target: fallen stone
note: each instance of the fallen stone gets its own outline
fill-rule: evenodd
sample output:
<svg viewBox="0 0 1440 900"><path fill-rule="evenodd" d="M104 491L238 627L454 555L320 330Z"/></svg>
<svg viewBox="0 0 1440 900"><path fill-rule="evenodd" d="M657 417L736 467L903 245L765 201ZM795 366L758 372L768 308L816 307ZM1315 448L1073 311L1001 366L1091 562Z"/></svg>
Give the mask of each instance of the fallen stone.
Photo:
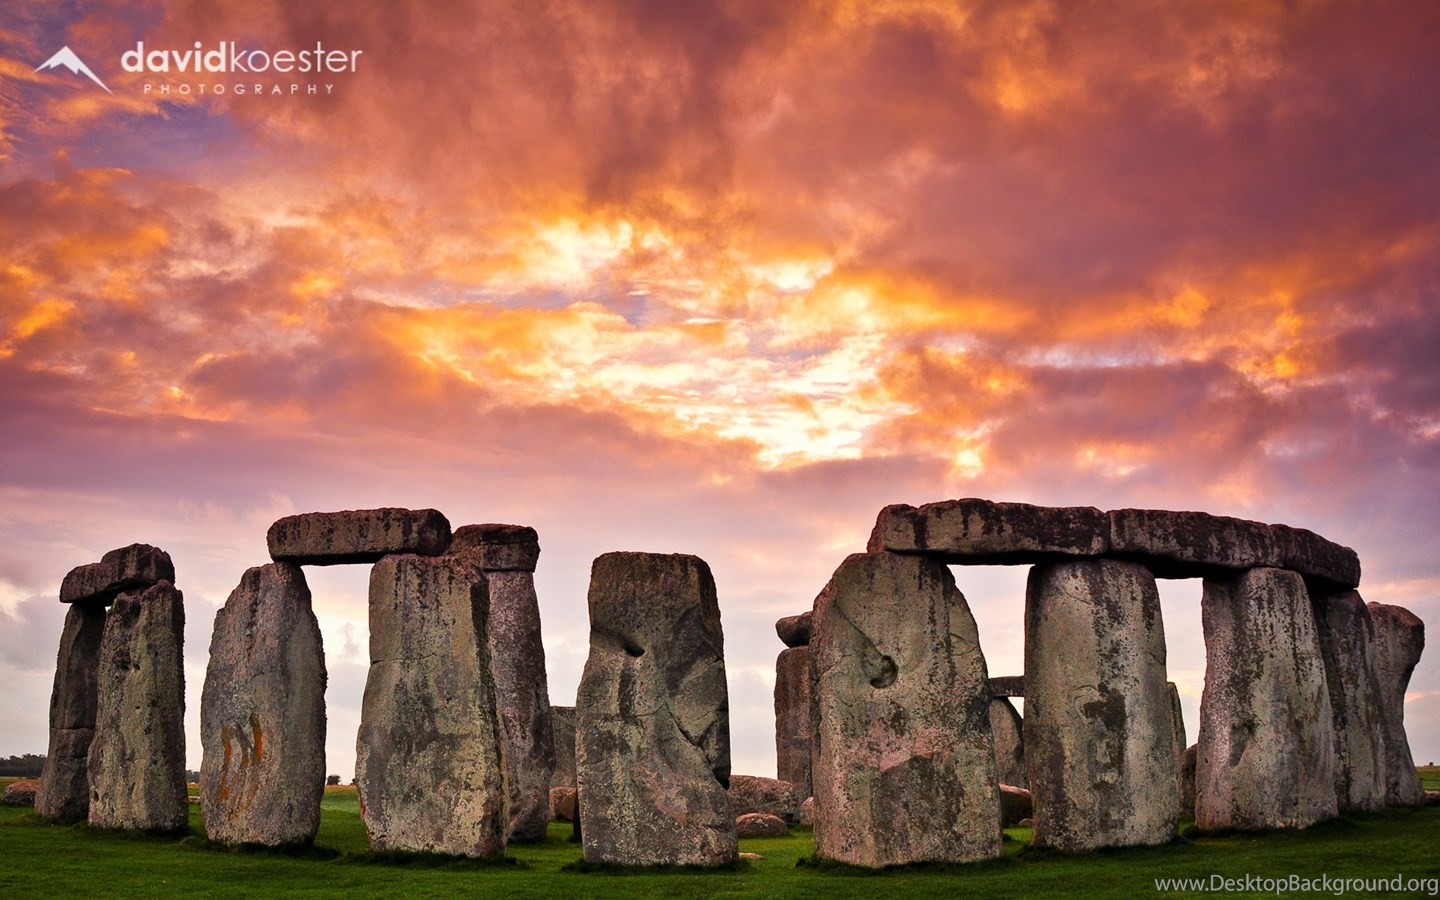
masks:
<svg viewBox="0 0 1440 900"><path fill-rule="evenodd" d="M36 812L41 816L58 819L86 819L90 807L87 760L97 717L99 659L106 614L104 604L96 600L73 603L68 610L60 641L50 706L48 751L35 803Z"/></svg>
<svg viewBox="0 0 1440 900"><path fill-rule="evenodd" d="M777 621L775 626L777 634L783 643L788 647L793 648L807 646L812 636L813 610L798 615L783 617Z"/></svg>
<svg viewBox="0 0 1440 900"><path fill-rule="evenodd" d="M795 785L787 781L756 776L732 775L727 790L733 814L737 816L749 813L766 813L792 820L796 816L801 800Z"/></svg>
<svg viewBox="0 0 1440 900"><path fill-rule="evenodd" d="M938 560L887 553L853 554L841 564L815 603L815 630L810 647L817 676L818 745L812 774L816 801L815 855L867 868L923 862L960 862L999 857L1001 849L999 793L988 717L989 685L975 621L949 570Z"/></svg>
<svg viewBox="0 0 1440 900"><path fill-rule="evenodd" d="M357 739L356 779L362 815L373 850L396 850L485 857L504 854L509 818L505 765L487 637L488 585L484 572L458 558L397 555L384 558L372 569L369 592L370 660Z"/></svg>
<svg viewBox="0 0 1440 900"><path fill-rule="evenodd" d="M814 715L811 685L813 674L809 646L787 648L777 656L774 696L777 772L780 780L794 785L797 795L802 798L812 794L811 761L814 748Z"/></svg>
<svg viewBox="0 0 1440 900"><path fill-rule="evenodd" d="M571 706L551 706L552 733L555 756L555 765L551 780L551 787L576 787L575 748L575 708Z"/></svg>
<svg viewBox="0 0 1440 900"><path fill-rule="evenodd" d="M588 599L591 627L590 650L577 696L577 772L581 801L583 856L587 862L626 865L725 865L737 860L735 823L726 789L731 774L728 699L720 615L713 577L704 561L694 556L607 552L593 562Z"/></svg>
<svg viewBox="0 0 1440 900"><path fill-rule="evenodd" d="M1284 559L1276 531L1266 524L1205 513L1134 509L1109 511L1110 551L1115 557L1143 563L1157 578L1230 577L1244 570L1257 567L1278 567Z"/></svg>
<svg viewBox="0 0 1440 900"><path fill-rule="evenodd" d="M122 591L145 587L164 581L174 582L175 574L173 564L168 554L158 548L144 544L133 544L106 552L100 562L81 566L71 570L63 579L60 594L60 602L65 603L96 601L108 604Z"/></svg>
<svg viewBox="0 0 1440 900"><path fill-rule="evenodd" d="M1166 650L1158 593L1153 575L1139 563L1098 559L1037 566L1030 573L1026 597L1024 743L1036 821L1033 844L1073 852L1106 847L1162 844L1175 838L1179 785L1172 710L1165 669Z"/></svg>
<svg viewBox="0 0 1440 900"><path fill-rule="evenodd" d="M537 568L540 551L537 532L533 527L502 524L464 525L455 530L450 546L450 553L463 553L469 556L487 572L508 571L533 573Z"/></svg>
<svg viewBox="0 0 1440 900"><path fill-rule="evenodd" d="M1001 804L1001 823L1003 828L1018 827L1021 822L1031 818L1033 813L1033 799L1030 791L1020 787L1003 783L999 784Z"/></svg>
<svg viewBox="0 0 1440 900"><path fill-rule="evenodd" d="M274 561L317 566L358 563L374 563L391 554L417 554L425 556L437 556L446 552L451 542L450 524L442 514L433 509L412 510L397 508L308 513L285 517L272 524L266 536L270 555Z"/></svg>
<svg viewBox="0 0 1440 900"><path fill-rule="evenodd" d="M311 595L301 568L289 563L275 563L248 569L215 619L201 704L202 761L199 791L208 838L221 843L272 846L306 846L312 843L320 822L320 805L324 793L326 717L324 695L327 681L321 634L311 606Z"/></svg>
<svg viewBox="0 0 1440 900"><path fill-rule="evenodd" d="M1417 805L1423 801L1423 790L1413 760L1404 723L1404 698L1412 674L1424 650L1424 623L1406 608L1371 602L1367 606L1375 632L1375 668L1384 725L1386 784L1386 803L1390 805Z"/></svg>
<svg viewBox="0 0 1440 900"><path fill-rule="evenodd" d="M1339 812L1378 810L1386 805L1385 713L1377 673L1375 630L1368 609L1358 592L1350 591L1335 595L1312 595L1312 603L1326 672L1335 738L1335 788Z"/></svg>
<svg viewBox="0 0 1440 900"><path fill-rule="evenodd" d="M813 825L815 818L815 801L813 797L807 797L801 804L797 818L799 824L806 825Z"/></svg>
<svg viewBox="0 0 1440 900"><path fill-rule="evenodd" d="M751 861L764 859L765 857L761 854L750 852L740 852L738 855L740 860Z"/></svg>
<svg viewBox="0 0 1440 900"><path fill-rule="evenodd" d="M572 787L555 787L550 789L549 796L553 817L558 820L573 822L578 819L578 791Z"/></svg>
<svg viewBox="0 0 1440 900"><path fill-rule="evenodd" d="M1023 739L1023 719L1006 697L994 697L988 706L990 726L993 737L997 778L1002 786L1007 785L1029 789Z"/></svg>
<svg viewBox="0 0 1440 900"><path fill-rule="evenodd" d="M189 828L185 768L183 639L184 618L183 595L167 580L155 585L119 594L106 616L99 655L96 728L87 759L90 798L88 820L91 827L163 832L183 831Z"/></svg>
<svg viewBox="0 0 1440 900"><path fill-rule="evenodd" d="M1077 557L1103 556L1109 549L1109 523L1105 513L1090 507L1045 507L1019 503L1000 503L971 498L926 504L918 508L905 505L887 506L879 515L867 548L869 552L924 553L952 565L977 564L1028 564Z"/></svg>
<svg viewBox="0 0 1440 900"><path fill-rule="evenodd" d="M508 774L511 840L538 841L546 837L551 814L549 792L556 761L540 615L533 574L540 551L535 530L524 525L469 525L459 529L449 551L484 570L489 586L488 641Z"/></svg>
<svg viewBox="0 0 1440 900"><path fill-rule="evenodd" d="M1324 665L1310 602L1301 575L1292 571L1262 567L1228 580L1205 580L1202 599L1202 617L1207 659L1205 687L1202 697L1196 773L1196 825L1203 830L1281 828L1302 828L1336 815L1333 720Z"/></svg>
<svg viewBox="0 0 1440 900"><path fill-rule="evenodd" d="M992 697L1025 697L1025 681L1024 676L1000 676L990 678L989 683Z"/></svg>
<svg viewBox="0 0 1440 900"><path fill-rule="evenodd" d="M1317 593L1335 593L1358 587L1361 577L1361 565L1357 554L1350 548L1332 542L1308 530L1284 525L1274 526L1283 556L1282 568L1299 572Z"/></svg>
<svg viewBox="0 0 1440 900"><path fill-rule="evenodd" d="M1017 827L1021 827L1034 828L1034 822L1033 818L1027 818L1022 819L1017 823Z"/></svg>
<svg viewBox="0 0 1440 900"><path fill-rule="evenodd" d="M0 801L7 806L30 807L35 805L37 793L39 788L39 783L34 780L19 780L7 785L4 790L3 797Z"/></svg>
<svg viewBox="0 0 1440 900"><path fill-rule="evenodd" d="M1195 817L1196 787L1196 772L1198 745L1190 745L1184 752L1182 759L1180 783L1181 784L1179 818L1185 821L1193 821Z"/></svg>
<svg viewBox="0 0 1440 900"><path fill-rule="evenodd" d="M740 815L736 820L736 828L737 836L742 838L757 837L782 836L788 835L789 829L784 820L775 815L761 812L753 812Z"/></svg>

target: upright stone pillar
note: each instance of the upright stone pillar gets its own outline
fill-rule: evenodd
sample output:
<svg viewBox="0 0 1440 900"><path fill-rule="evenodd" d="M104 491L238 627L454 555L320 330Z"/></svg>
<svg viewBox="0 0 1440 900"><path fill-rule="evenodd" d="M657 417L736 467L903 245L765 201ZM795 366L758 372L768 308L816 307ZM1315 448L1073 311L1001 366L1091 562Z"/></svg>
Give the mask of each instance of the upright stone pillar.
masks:
<svg viewBox="0 0 1440 900"><path fill-rule="evenodd" d="M551 706L551 715L555 754L555 767L553 771L550 786L557 787L575 788L577 783L576 772L576 730L575 707Z"/></svg>
<svg viewBox="0 0 1440 900"><path fill-rule="evenodd" d="M713 578L706 563L695 556L608 552L594 560L589 591L590 650L577 696L577 770L584 860L625 865L725 865L738 859L735 824L727 793L730 771L728 697L720 616Z"/></svg>
<svg viewBox="0 0 1440 900"><path fill-rule="evenodd" d="M72 603L67 614L60 641L50 707L49 742L45 765L36 795L35 810L40 816L62 819L83 819L88 815L89 803L87 759L95 728L97 709L97 674L105 616L104 602Z"/></svg>
<svg viewBox="0 0 1440 900"><path fill-rule="evenodd" d="M487 639L488 587L483 571L459 558L396 555L383 558L372 569L369 594L370 660L357 741L356 779L363 818L373 849L490 857L504 854L509 818L507 781Z"/></svg>
<svg viewBox="0 0 1440 900"><path fill-rule="evenodd" d="M556 758L539 609L533 576L540 551L536 529L523 526L490 524L465 526L455 532L449 551L475 562L486 574L490 595L488 637L510 789L509 839L536 841L545 839L552 813L549 794Z"/></svg>
<svg viewBox="0 0 1440 900"><path fill-rule="evenodd" d="M1205 579L1202 602L1202 617L1207 656L1206 681L1202 697L1196 773L1196 825L1203 829L1302 828L1337 814L1334 771L1334 731L1326 675L1311 607L1302 577L1294 571L1259 567L1228 580Z"/></svg>
<svg viewBox="0 0 1440 900"><path fill-rule="evenodd" d="M1375 631L1368 609L1358 592L1352 590L1340 594L1311 596L1327 678L1335 741L1335 787L1339 812L1382 809L1386 800L1385 718L1377 675Z"/></svg>
<svg viewBox="0 0 1440 900"><path fill-rule="evenodd" d="M1385 738L1386 802L1391 805L1416 805L1424 801L1424 792L1414 765L1404 724L1404 698L1411 676L1424 649L1424 624L1418 617L1403 607L1369 602L1368 608L1375 631L1376 673L1381 699Z"/></svg>
<svg viewBox="0 0 1440 900"><path fill-rule="evenodd" d="M868 867L925 862L965 862L1001 855L1000 804L988 710L990 695L987 673L974 619L948 568L927 558L881 552L852 555L842 563L816 601L811 649L815 671L818 746L812 771L816 806L815 849L817 856Z"/></svg>
<svg viewBox="0 0 1440 900"><path fill-rule="evenodd" d="M312 843L319 825L325 779L326 679L321 633L311 607L311 595L301 568L289 563L275 563L248 569L215 619L206 678L201 699L202 760L200 787L206 831L213 841L274 846L303 846Z"/></svg>
<svg viewBox="0 0 1440 900"><path fill-rule="evenodd" d="M96 727L87 762L90 793L89 822L93 827L149 831L180 831L188 828L188 807L185 772L183 640L184 616L182 593L166 580L152 586L119 594L106 617L100 651Z"/></svg>
<svg viewBox="0 0 1440 900"><path fill-rule="evenodd" d="M1069 851L1084 851L1102 847L1161 844L1175 838L1179 788L1179 761L1174 744L1174 718L1165 670L1166 649L1155 577L1141 564L1102 559L1039 565L1030 572L1026 598L1026 701L1024 735L1035 821L1034 844Z"/></svg>
<svg viewBox="0 0 1440 900"><path fill-rule="evenodd" d="M990 725L994 742L997 777L999 784L1029 789L1029 783L1024 749L1023 730L1023 719L1007 697L992 697L988 707Z"/></svg>
<svg viewBox="0 0 1440 900"><path fill-rule="evenodd" d="M1172 724L1172 738L1178 775L1177 811L1178 819L1193 818L1193 799L1190 803L1190 811L1187 816L1186 803L1185 758L1187 743L1182 707L1177 684L1168 681L1167 690L1171 706ZM1193 772L1190 781L1190 789L1193 794Z"/></svg>
<svg viewBox="0 0 1440 900"><path fill-rule="evenodd" d="M777 779L793 784L801 801L812 795L813 714L811 653L809 646L795 646L782 651L777 658L774 697L777 767Z"/></svg>

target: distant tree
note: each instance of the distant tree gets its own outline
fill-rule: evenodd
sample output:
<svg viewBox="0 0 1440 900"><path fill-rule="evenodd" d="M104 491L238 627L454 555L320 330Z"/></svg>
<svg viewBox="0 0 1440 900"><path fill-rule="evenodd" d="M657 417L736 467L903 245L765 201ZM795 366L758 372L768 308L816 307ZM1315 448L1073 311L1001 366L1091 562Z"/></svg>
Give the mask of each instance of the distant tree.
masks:
<svg viewBox="0 0 1440 900"><path fill-rule="evenodd" d="M332 774L327 776L326 783L328 785L335 786L340 784L341 779L338 774Z"/></svg>
<svg viewBox="0 0 1440 900"><path fill-rule="evenodd" d="M19 756L10 756L0 760L0 777L22 777L33 778L38 777L42 774L46 758L43 754L26 754Z"/></svg>

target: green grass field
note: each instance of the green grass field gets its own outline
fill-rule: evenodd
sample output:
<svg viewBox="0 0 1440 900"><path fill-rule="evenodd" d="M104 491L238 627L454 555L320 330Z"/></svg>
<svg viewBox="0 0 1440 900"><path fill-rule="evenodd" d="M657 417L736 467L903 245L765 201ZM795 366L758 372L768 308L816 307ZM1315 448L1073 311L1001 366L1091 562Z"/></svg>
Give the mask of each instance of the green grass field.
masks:
<svg viewBox="0 0 1440 900"><path fill-rule="evenodd" d="M316 851L304 856L220 850L205 842L198 806L191 806L191 837L151 838L40 823L29 810L0 807L0 897L233 897L237 896L450 897L464 893L509 897L674 897L717 896L796 897L952 896L964 892L990 897L1084 896L1123 897L1153 894L1158 878L1273 877L1391 878L1397 874L1440 882L1440 808L1405 809L1333 822L1302 832L1182 839L1168 846L1064 857L1027 850L1029 829L1008 830L1005 859L973 865L871 874L796 864L813 852L809 829L797 829L787 838L741 840L741 850L763 855L734 872L625 874L563 871L581 858L578 846L569 842L569 824L555 824L544 844L511 846L509 865L370 858L353 788L328 789ZM1421 773L1431 790L1440 780L1440 769ZM1230 896L1276 896L1271 892Z"/></svg>

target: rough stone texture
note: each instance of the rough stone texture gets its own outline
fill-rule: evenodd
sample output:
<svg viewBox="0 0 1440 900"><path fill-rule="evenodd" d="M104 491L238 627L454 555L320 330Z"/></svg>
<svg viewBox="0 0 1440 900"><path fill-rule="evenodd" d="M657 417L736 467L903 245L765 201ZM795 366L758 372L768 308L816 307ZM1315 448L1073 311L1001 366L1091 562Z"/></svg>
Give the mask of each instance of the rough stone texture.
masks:
<svg viewBox="0 0 1440 900"><path fill-rule="evenodd" d="M783 643L790 648L807 646L811 639L813 627L813 610L798 615L783 617L776 622L775 626L777 634Z"/></svg>
<svg viewBox="0 0 1440 900"><path fill-rule="evenodd" d="M1139 563L1098 559L1037 566L1030 572L1026 598L1026 695L1024 743L1035 810L1034 844L1073 852L1111 846L1150 845L1171 841L1176 833L1179 758L1173 746L1173 718L1165 671L1166 651L1158 592L1152 574Z"/></svg>
<svg viewBox="0 0 1440 900"><path fill-rule="evenodd" d="M810 647L815 665L818 743L813 773L816 806L815 847L816 855L870 868L926 861L961 862L1000 856L999 795L988 715L989 685L975 621L949 570L937 560L888 553L854 554L842 563L815 602L815 631Z"/></svg>
<svg viewBox="0 0 1440 900"><path fill-rule="evenodd" d="M735 823L726 790L730 775L728 699L721 622L713 577L704 561L694 556L639 553L607 553L594 560L588 598L591 625L590 650L577 696L577 770L583 825L582 842L585 861L633 865L682 864L706 866L726 865L737 859Z"/></svg>
<svg viewBox="0 0 1440 900"><path fill-rule="evenodd" d="M153 585L163 580L173 583L175 578L173 563L165 551L147 544L133 544L106 552L100 562L80 566L67 573L62 582L59 599L63 603L100 601L108 604L122 591Z"/></svg>
<svg viewBox="0 0 1440 900"><path fill-rule="evenodd" d="M1002 503L970 498L926 504L918 508L905 505L893 505L881 510L867 547L870 553L885 551L932 554L950 564L1026 564L1075 557L1093 557L1105 554L1109 548L1109 525L1105 512L1089 507L1045 507L1019 503Z"/></svg>
<svg viewBox="0 0 1440 900"><path fill-rule="evenodd" d="M739 815L736 820L737 837L750 837L783 836L788 835L789 831L787 824L782 818L772 814L760 812L753 812Z"/></svg>
<svg viewBox="0 0 1440 900"><path fill-rule="evenodd" d="M509 839L535 841L545 839L552 812L548 796L556 761L539 607L532 574L540 553L534 528L506 524L462 526L450 551L485 571L489 586L488 640L507 767L510 812Z"/></svg>
<svg viewBox="0 0 1440 900"><path fill-rule="evenodd" d="M1404 725L1404 696L1412 674L1424 649L1424 624L1418 617L1403 607L1369 602L1368 609L1375 631L1375 669L1384 720L1386 771L1386 803L1393 805L1415 805L1422 802L1423 790L1416 772Z"/></svg>
<svg viewBox="0 0 1440 900"><path fill-rule="evenodd" d="M989 718L994 744L996 772L999 784L1029 789L1023 738L1023 719L1006 697L994 697L989 704Z"/></svg>
<svg viewBox="0 0 1440 900"><path fill-rule="evenodd" d="M578 792L574 787L552 787L549 792L549 797L553 817L558 820L574 822L578 817Z"/></svg>
<svg viewBox="0 0 1440 900"><path fill-rule="evenodd" d="M1184 760L1187 741L1183 716L1183 711L1177 685L1169 681L1167 688L1171 709L1172 723L1172 745L1174 750L1176 769L1180 773L1177 785L1177 811L1181 812L1183 817L1185 787L1184 780Z"/></svg>
<svg viewBox="0 0 1440 900"><path fill-rule="evenodd" d="M816 807L814 797L808 797L801 804L797 818L799 823L803 825L814 825L816 814Z"/></svg>
<svg viewBox="0 0 1440 900"><path fill-rule="evenodd" d="M488 587L484 572L458 558L399 555L383 558L372 570L369 589L370 663L357 739L356 777L362 814L373 850L399 850L485 857L504 853L509 817L506 775L487 637Z"/></svg>
<svg viewBox="0 0 1440 900"><path fill-rule="evenodd" d="M1181 820L1193 821L1195 816L1196 780L1196 772L1198 745L1192 745L1184 751L1181 768L1180 779L1180 803L1179 816Z"/></svg>
<svg viewBox="0 0 1440 900"><path fill-rule="evenodd" d="M1259 566L1272 567L1281 565L1283 554L1275 530L1267 524L1197 512L1131 509L1109 511L1110 551L1115 557L1142 562L1159 578L1229 577L1241 571Z"/></svg>
<svg viewBox="0 0 1440 900"><path fill-rule="evenodd" d="M796 816L802 798L796 785L788 781L755 776L732 775L727 790L730 801L732 814L739 816L747 813L760 812L768 813L791 820Z"/></svg>
<svg viewBox="0 0 1440 900"><path fill-rule="evenodd" d="M450 553L464 553L469 556L488 572L496 571L535 572L540 552L537 532L533 527L503 524L464 525L454 531L450 546Z"/></svg>
<svg viewBox="0 0 1440 900"><path fill-rule="evenodd" d="M63 819L82 819L88 816L89 798L87 759L94 733L97 711L99 657L106 615L103 602L73 603L68 611L60 641L50 707L48 751L35 804L36 812L44 817Z"/></svg>
<svg viewBox="0 0 1440 900"><path fill-rule="evenodd" d="M992 696L997 697L1025 697L1025 681L1024 676L1000 676L990 678L989 683Z"/></svg>
<svg viewBox="0 0 1440 900"><path fill-rule="evenodd" d="M1422 792L1424 797L1423 803L1428 806L1440 806L1440 791L1426 790Z"/></svg>
<svg viewBox="0 0 1440 900"><path fill-rule="evenodd" d="M1326 671L1335 737L1335 786L1338 808L1340 812L1377 810L1386 804L1385 718L1377 672L1375 631L1368 609L1357 591L1349 591L1334 596L1312 595L1312 604Z"/></svg>
<svg viewBox="0 0 1440 900"><path fill-rule="evenodd" d="M12 783L5 788L1 801L5 805L27 807L35 805L40 782L32 780L19 780Z"/></svg>
<svg viewBox="0 0 1440 900"><path fill-rule="evenodd" d="M814 747L814 720L812 687L813 671L809 646L787 648L777 656L774 696L777 772L780 780L793 784L800 798L809 797L812 792L811 766Z"/></svg>
<svg viewBox="0 0 1440 900"><path fill-rule="evenodd" d="M215 619L201 704L202 762L200 780L201 803L209 839L225 843L300 847L312 843L318 827L325 781L326 677L321 634L311 607L311 595L301 568L289 563L274 563L248 569Z"/></svg>
<svg viewBox="0 0 1440 900"><path fill-rule="evenodd" d="M575 763L576 759L575 748L575 708L571 706L552 706L550 710L552 723L552 731L555 762L551 780L551 787L576 787L577 783Z"/></svg>
<svg viewBox="0 0 1440 900"><path fill-rule="evenodd" d="M377 562L389 554L414 554L433 556L445 553L451 542L450 524L444 515L433 509L412 510L397 508L309 513L285 517L272 524L266 536L270 555L274 561L286 561L301 565L327 565Z"/></svg>
<svg viewBox="0 0 1440 900"><path fill-rule="evenodd" d="M1282 568L1299 571L1318 593L1334 593L1358 587L1361 577L1361 566L1358 556L1353 549L1332 542L1308 530L1277 524L1274 528L1282 551Z"/></svg>
<svg viewBox="0 0 1440 900"><path fill-rule="evenodd" d="M1228 580L1205 580L1202 601L1202 620L1207 652L1206 680L1201 704L1196 776L1196 825L1202 829L1302 828L1336 814L1333 720L1323 659L1307 591L1299 573L1262 567Z"/></svg>
<svg viewBox="0 0 1440 900"><path fill-rule="evenodd" d="M1002 782L999 787L1001 802L1001 828L1017 827L1023 820L1030 819L1033 813L1033 797L1029 790Z"/></svg>
<svg viewBox="0 0 1440 900"><path fill-rule="evenodd" d="M189 827L185 767L183 642L184 614L182 593L166 580L147 588L120 594L106 616L99 657L96 729L87 760L90 800L88 816L90 826L148 831L178 831Z"/></svg>

